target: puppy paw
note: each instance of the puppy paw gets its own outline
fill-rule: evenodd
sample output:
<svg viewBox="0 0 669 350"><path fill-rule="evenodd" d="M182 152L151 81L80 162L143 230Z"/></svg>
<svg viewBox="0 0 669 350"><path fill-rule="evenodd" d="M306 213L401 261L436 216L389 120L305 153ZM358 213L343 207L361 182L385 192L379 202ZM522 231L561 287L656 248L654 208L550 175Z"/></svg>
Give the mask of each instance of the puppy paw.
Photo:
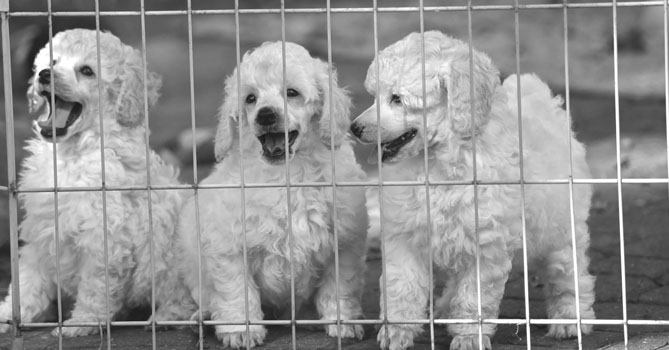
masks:
<svg viewBox="0 0 669 350"><path fill-rule="evenodd" d="M413 339L420 331L420 326L416 325L383 325L377 334L377 339L380 344L381 349L398 350L404 350L413 346Z"/></svg>
<svg viewBox="0 0 669 350"><path fill-rule="evenodd" d="M242 347L249 349L262 344L266 335L266 328L261 325L250 325L249 327L248 338L247 335L246 326L232 326L220 325L216 327L216 336L222 343L224 348L234 348L238 349Z"/></svg>
<svg viewBox="0 0 669 350"><path fill-rule="evenodd" d="M343 338L356 338L362 340L364 336L364 331L362 325L341 325L338 328L336 324L334 325L325 325L325 331L328 336L336 338L339 334Z"/></svg>
<svg viewBox="0 0 669 350"><path fill-rule="evenodd" d="M577 325L569 325L561 324L559 325L549 325L549 329L546 335L558 339L562 339L573 338L578 336L578 332ZM591 333L592 329L592 325L588 325L582 324L581 329L582 334L587 334Z"/></svg>
<svg viewBox="0 0 669 350"><path fill-rule="evenodd" d="M99 333L99 332L105 327L103 323L101 327L76 327L78 326L56 328L52 331L52 335L57 336L60 334L65 337L74 337L85 336ZM92 320L76 319L71 319L64 322L64 325L81 323L85 322L89 322Z"/></svg>
<svg viewBox="0 0 669 350"><path fill-rule="evenodd" d="M151 323L155 321L163 321L176 320L173 318L167 317L163 317L163 316L162 314L161 316L159 311L157 311L156 315L152 315L147 321ZM160 325L156 324L156 327L155 327L157 331L165 331L170 329L174 327L175 326L164 325ZM148 332L153 330L152 324L148 324L150 325L144 326L144 330Z"/></svg>
<svg viewBox="0 0 669 350"><path fill-rule="evenodd" d="M454 337L450 345L450 350L479 350L479 334L471 334L469 335L458 335ZM483 349L492 349L491 342L489 336L484 334L482 337Z"/></svg>

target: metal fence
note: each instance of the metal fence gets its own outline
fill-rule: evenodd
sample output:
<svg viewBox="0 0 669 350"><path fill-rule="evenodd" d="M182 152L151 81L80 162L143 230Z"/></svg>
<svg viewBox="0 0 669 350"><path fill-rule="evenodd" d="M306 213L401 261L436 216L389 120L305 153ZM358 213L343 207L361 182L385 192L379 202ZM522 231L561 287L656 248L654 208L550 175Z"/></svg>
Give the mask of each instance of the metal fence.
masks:
<svg viewBox="0 0 669 350"><path fill-rule="evenodd" d="M332 187L334 197L338 186L377 187L380 194L387 186L424 186L426 190L427 215L430 215L429 187L444 185L472 185L478 194L477 185L520 185L522 194L521 207L525 206L525 184L560 184L569 186L570 196L573 260L576 265L573 198L573 185L578 184L616 184L619 209L623 203L622 184L669 184L668 178L622 178L621 159L617 23L618 9L624 7L656 7L664 12L665 54L665 98L669 101L669 43L667 39L668 1L602 2L523 3L492 5L476 5L470 0L467 5L424 6L421 0L418 6L384 7L375 0L371 0L371 6L354 8L332 7L329 0L324 8L287 8L282 0L280 8L256 9L240 9L239 0L235 0L233 9L193 10L189 1L185 10L145 10L144 0L140 0L140 11L100 11L100 0L95 0L95 11L52 11L51 0L47 0L48 11L12 12L9 0L0 0L1 32L2 36L8 179L8 186L0 186L0 191L8 192L11 244L11 263L14 319L5 321L13 325L14 349L23 349L22 330L49 327L90 326L106 328L106 348L112 348L112 327L137 326L151 326L152 348L157 348L157 326L170 325L188 325L197 327L199 334L199 348L204 349L204 326L231 324L218 321L177 321L161 322L139 321L112 321L64 325L60 290L61 276L57 274L58 296L58 322L44 323L24 323L20 316L19 279L18 193L54 193L54 211L58 212L58 194L65 192L89 191L102 193L104 204L107 192L133 190L147 191L184 190L192 191L197 203L199 190L217 188L239 188L242 194L240 206L244 208L244 189L280 187ZM515 15L515 38L516 72L521 73L519 12L537 9L553 9L563 17L565 98L567 112L571 109L570 102L568 20L569 11L576 8L596 8L609 9L613 20L613 42L616 115L616 178L594 179L556 178L528 181L523 177L523 133L518 130L521 176L517 181L480 181L474 169L474 179L459 181L432 181L427 176L429 163L426 150L424 161L426 176L424 181L384 181L380 161L378 181L314 183L296 183L290 181L289 163L286 163L286 184L246 183L241 170L241 183L229 185L198 185L197 148L193 147L194 182L173 186L151 186L151 175L147 166L148 185L144 187L114 187L103 184L93 187L19 188L17 182L13 95L9 20L14 17L47 18L49 23L49 38L53 38L52 19L59 16L93 16L100 30L100 18L107 16L137 16L141 19L144 72L146 78L146 16L185 16L188 22L189 92L192 131L195 132L195 98L192 17L211 14L234 16L236 32L236 62L238 66L241 59L240 38L245 34L240 31L239 19L246 14L276 14L281 16L281 39L286 42L286 14L322 13L327 16L327 62L332 65L332 34L331 13L367 13L374 24L374 51L379 53L378 15L385 12L406 12L419 14L421 35L425 31L424 12L459 12L468 17L468 41L474 44L472 11L512 11ZM284 321L248 321L248 296L247 297L247 318L233 324L249 326L253 324L270 325L290 325L292 329L292 346L296 349L296 325L352 324L374 325L389 324L419 324L427 326L433 350L435 346L435 325L458 324L478 324L480 341L483 324L501 324L526 325L527 349L532 348L532 338L529 325L564 324L621 325L624 330L624 344L628 344L628 327L635 325L669 326L669 320L629 319L627 311L625 245L625 229L623 211L619 210L620 258L622 309L622 319L581 319L578 304L578 276L575 275L577 319L539 319L530 317L529 281L524 223L526 214L522 212L525 317L516 319L486 319L482 317L480 277L477 285L478 295L478 317L473 319L435 319L433 300L434 281L430 280L429 310L427 319L388 319L387 315L359 320L306 320L296 319L294 282L291 291L291 319ZM146 155L149 159L149 131L148 106L145 83L145 91ZM107 211L103 205L104 244L107 248ZM155 280L153 284L152 309L155 313ZM54 240L59 243L58 223L56 220ZM385 239L381 233L382 255L385 259ZM579 326L578 343L579 350L583 347L582 337ZM521 104L518 100L518 124L522 125L520 114ZM104 152L102 152L101 172L104 180ZM286 62L284 45L283 55L284 83ZM335 248L335 259L338 276L338 257ZM480 275L479 259L477 255L477 275ZM569 128L563 131L567 137L572 132ZM57 178L57 166L54 160L53 169ZM288 190L287 207L290 208L290 194ZM62 253L56 244L56 256ZM342 348L342 340L338 338L338 348ZM425 71L425 58L423 53L423 74ZM58 348L63 347L61 334ZM58 155L54 144L54 159ZM333 174L337 170L332 160ZM149 216L152 202L148 201ZM425 96L425 81L423 81L423 95ZM101 50L98 36L98 55ZM669 102L666 111L669 121ZM337 219L336 207L332 216ZM478 214L474 217L478 228ZM104 145L104 132L100 143ZM384 223L379 222L382 233ZM470 46L470 58L474 55ZM518 77L518 92L521 86ZM369 286L376 281L367 281ZM472 145L477 137L474 133ZM424 146L427 151L427 139Z"/></svg>

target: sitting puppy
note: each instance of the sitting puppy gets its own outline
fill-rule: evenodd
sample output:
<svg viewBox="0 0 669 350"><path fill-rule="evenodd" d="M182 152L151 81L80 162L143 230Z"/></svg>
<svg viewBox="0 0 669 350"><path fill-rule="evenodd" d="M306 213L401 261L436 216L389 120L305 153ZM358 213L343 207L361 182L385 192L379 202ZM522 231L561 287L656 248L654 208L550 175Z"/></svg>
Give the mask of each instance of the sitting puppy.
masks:
<svg viewBox="0 0 669 350"><path fill-rule="evenodd" d="M569 143L572 149L573 173L574 178L590 178L583 145L571 135L569 114L562 109L562 99L553 96L547 85L534 75L522 75L520 97L517 90L517 76L510 76L501 85L498 71L485 54L473 51L473 76L470 76L469 45L436 31L424 32L426 94L423 98L421 34L414 33L383 50L370 65L365 83L366 88L378 101L354 120L351 130L362 142L377 143L380 135L384 180L403 180L424 181L426 177L424 144L428 153L429 181L469 180L492 181L517 182L520 178L520 161L518 123L518 97L522 103L523 167L525 180L567 179L570 173ZM521 211L525 210L528 256L542 266L548 317L573 319L577 316L574 280L574 273L578 275L581 318L594 318L594 277L588 273L589 232L587 224L592 190L590 185L575 185L573 195L577 270L573 267L572 250L570 196L569 185L525 185L524 190L525 208L521 207L522 190L519 184L493 185L480 184L475 194L473 185L429 185L430 206L426 206L426 186L385 186L382 195L386 258L386 285L380 285L388 307L381 303L382 317L387 313L389 320L425 319L429 293L429 264L433 263L448 275L443 295L436 303L437 316L454 319L478 319L477 278L480 278L482 318L497 318L506 280L511 269L513 255L522 248L522 230ZM377 335L383 349L407 349L421 330L419 325L392 324L383 327ZM478 324L454 324L447 327L453 338L450 349L478 349ZM576 336L578 329L573 323L549 326L548 335L559 338ZM496 326L483 323L483 346L488 349ZM480 277L477 273L477 231L480 256ZM581 325L581 332L590 333L591 326ZM473 163L474 141L477 163Z"/></svg>
<svg viewBox="0 0 669 350"><path fill-rule="evenodd" d="M178 229L183 255L183 275L195 301L201 301L201 311L216 321L245 322L247 315L251 322L263 319L262 306L278 315L291 310L291 261L293 271L296 309L312 298L322 320L336 320L338 304L341 319L356 319L362 314L360 301L364 276L367 217L364 192L358 188L338 186L334 194L331 186L285 186L286 176L291 183L332 183L334 166L337 181L363 181L364 174L355 159L348 136L350 100L345 91L337 86L336 73L325 63L312 57L302 46L285 42L285 86L283 81L282 42L264 44L245 54L240 65L226 81L225 92L214 149L219 162L203 185L275 184L276 187L211 189L200 189L198 199L191 198L184 208ZM250 325L250 340L245 326L216 325L216 334L226 347L252 347L263 342L267 330L261 325ZM326 331L329 336L363 337L361 325L327 325ZM336 285L335 249L339 253L339 281ZM199 256L201 252L202 281L198 281ZM197 220L195 204L199 205L199 226ZM198 226L201 242L198 246Z"/></svg>
<svg viewBox="0 0 669 350"><path fill-rule="evenodd" d="M58 191L56 213L54 194L49 192L21 192L18 198L26 214L19 228L20 237L26 244L21 248L19 263L19 284L22 323L46 319L51 303L57 298L57 268L59 269L61 293L75 301L71 315L64 325L86 322L104 322L117 316L125 308L150 304L153 272L155 279L155 291L160 319L189 317L177 313L188 308L190 298L186 289L177 284L176 271L170 267L177 215L183 197L176 191L153 190L150 196L146 190L96 191ZM141 53L124 44L111 33L99 33L100 65L98 71L96 31L76 29L61 32L54 36L51 58L48 44L37 55L28 93L29 107L39 117L34 123L35 138L29 141L26 148L30 154L25 160L20 174L19 189L88 187L113 186L147 187L147 166L150 173L150 184L154 186L177 185L177 170L167 165L152 151L146 152L144 116L144 75ZM161 82L158 74L147 72L146 83L148 104L153 105L158 98ZM62 327L62 334L68 336L87 335L98 331L99 327L73 327ZM0 307L0 318L12 319L12 288ZM169 293L176 304L160 305ZM108 248L106 252L108 268L105 272L105 236ZM58 225L59 240L55 241L55 224ZM11 326L0 324L0 331L7 331ZM56 257L56 244L60 253Z"/></svg>

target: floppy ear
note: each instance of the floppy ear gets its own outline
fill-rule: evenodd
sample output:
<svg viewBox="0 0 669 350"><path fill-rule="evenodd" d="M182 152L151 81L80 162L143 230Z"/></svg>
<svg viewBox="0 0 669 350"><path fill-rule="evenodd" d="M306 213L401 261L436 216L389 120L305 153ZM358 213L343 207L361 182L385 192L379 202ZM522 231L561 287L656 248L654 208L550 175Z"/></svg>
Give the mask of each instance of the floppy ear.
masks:
<svg viewBox="0 0 669 350"><path fill-rule="evenodd" d="M123 50L127 61L119 66L118 75L119 84L114 84L118 92L115 105L115 110L118 123L127 127L134 127L142 124L144 120L144 71L142 67L143 63L139 52L131 47L127 46ZM161 76L156 73L148 71L146 73L146 84L148 108L152 107L157 101L159 97L159 90L162 84Z"/></svg>
<svg viewBox="0 0 669 350"><path fill-rule="evenodd" d="M219 119L215 141L215 146L214 148L216 160L221 161L227 154L232 146L237 134L235 126L236 125L235 121L239 120L239 106L237 86L237 69L235 69L232 75L226 79L225 88L225 96L224 101L219 111Z"/></svg>
<svg viewBox="0 0 669 350"><path fill-rule="evenodd" d="M466 137L478 132L488 122L495 89L500 85L499 72L488 57L484 54L473 51L473 77L470 76L470 59L468 49L454 53L448 53L450 62L444 69L441 75L442 84L446 87L448 99L448 111L452 130ZM473 84L473 94L469 87ZM472 97L473 99L473 119L472 116Z"/></svg>
<svg viewBox="0 0 669 350"><path fill-rule="evenodd" d="M322 97L323 104L321 114L319 132L323 143L329 147L333 145L338 149L350 127L350 116L351 100L346 90L338 86L336 69L329 69L327 63L319 61L320 67L317 80L319 91Z"/></svg>

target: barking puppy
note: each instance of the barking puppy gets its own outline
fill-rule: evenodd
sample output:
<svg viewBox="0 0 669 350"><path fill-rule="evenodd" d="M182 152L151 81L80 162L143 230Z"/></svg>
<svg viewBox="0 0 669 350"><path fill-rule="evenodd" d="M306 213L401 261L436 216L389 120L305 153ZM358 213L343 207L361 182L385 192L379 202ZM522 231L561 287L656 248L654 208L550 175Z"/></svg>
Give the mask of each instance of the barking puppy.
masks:
<svg viewBox="0 0 669 350"><path fill-rule="evenodd" d="M21 317L23 322L43 321L57 295L57 267L59 272L61 291L64 296L74 299L73 311L64 325L88 322L104 322L115 317L125 308L149 304L151 298L152 272L155 273L156 297L160 319L189 317L176 313L189 305L188 291L176 285L176 271L169 268L178 210L182 202L181 195L176 191L151 191L150 199L147 190L97 191L58 191L56 213L54 193L24 192L18 196L25 215L19 229L20 238L27 243L20 250L19 270ZM124 44L111 33L99 33L100 66L98 71L96 31L77 29L62 32L53 37L52 57L47 44L36 57L28 94L30 111L39 116L34 123L35 138L29 141L26 148L30 154L25 160L20 175L19 188L60 188L113 186L147 186L147 166L152 186L177 185L177 171L164 163L152 150L146 153L144 117L144 77L142 58L138 51ZM156 73L147 72L146 83L148 105L156 102L161 81ZM63 334L69 336L85 335L99 331L97 327L62 327ZM12 319L12 296L11 292L0 306L0 318ZM168 292L178 304L161 305ZM0 331L8 331L9 325L0 325ZM56 242L55 229L57 222L59 236ZM105 272L105 255L109 266ZM100 139L104 136L104 150Z"/></svg>
<svg viewBox="0 0 669 350"><path fill-rule="evenodd" d="M291 309L291 260L295 291L296 309L312 298L322 320L336 320L338 306L341 319L355 319L362 315L360 301L363 284L367 219L364 192L354 187L337 186L334 196L332 187L284 186L287 175L291 183L332 183L334 166L336 181L364 181L364 173L356 162L350 141L346 136L350 123L349 116L350 98L337 84L335 72L325 63L312 57L302 46L285 42L285 85L282 58L282 42L264 44L245 54L241 63L227 80L215 144L218 163L210 176L203 181L204 185L274 184L276 187L212 189L201 189L197 202L193 197L186 203L178 230L183 252L183 276L202 312L214 320L243 323L247 315L250 321L263 320L262 306L278 315ZM245 326L216 325L216 334L226 347L254 346L263 342L267 330L261 325L251 325L248 340ZM326 331L329 336L363 337L361 325L327 325ZM198 243L196 203L199 207L201 246ZM201 252L202 282L194 272L199 268L198 256ZM339 257L339 276L337 285L335 251Z"/></svg>
<svg viewBox="0 0 669 350"><path fill-rule="evenodd" d="M477 181L516 182L520 179L520 162L518 123L518 98L521 102L523 142L522 162L525 180L567 179L570 173L569 146L571 142L574 178L590 178L584 146L571 135L569 114L562 108L562 98L553 97L547 85L534 75L522 75L520 97L517 90L517 76L510 76L501 85L498 71L486 55L477 51L473 52L473 76L470 76L469 45L436 31L424 32L425 72L425 101L423 97L421 34L414 33L383 50L370 65L365 83L366 88L378 101L353 121L351 130L362 142L381 143L384 180L425 181L423 148L427 144L429 181L472 180L476 171ZM576 272L579 282L580 316L593 319L594 277L588 273L589 232L587 224L592 190L590 185L574 185L574 215L577 270L573 267L569 189L567 185L525 185L525 207L521 207L521 185L482 185L429 185L430 206L426 205L426 186L385 187L382 195L386 242L386 285L380 285L387 301L387 311L381 302L382 317L386 311L390 320L425 319L428 302L429 264L434 264L448 275L442 297L436 303L437 316L454 319L476 319L478 315L477 277L480 278L482 318L496 318L513 257L522 247L521 211L525 210L528 257L540 264L544 279L548 318L573 319L577 316L574 277ZM378 339L384 349L407 349L421 330L419 325L389 325L379 330ZM478 325L448 325L452 338L451 349L478 349ZM576 336L578 330L574 324L549 326L548 335L559 338ZM483 346L489 348L495 325L483 324ZM480 260L480 277L476 267L477 247ZM581 330L587 334L592 326L582 325Z"/></svg>

